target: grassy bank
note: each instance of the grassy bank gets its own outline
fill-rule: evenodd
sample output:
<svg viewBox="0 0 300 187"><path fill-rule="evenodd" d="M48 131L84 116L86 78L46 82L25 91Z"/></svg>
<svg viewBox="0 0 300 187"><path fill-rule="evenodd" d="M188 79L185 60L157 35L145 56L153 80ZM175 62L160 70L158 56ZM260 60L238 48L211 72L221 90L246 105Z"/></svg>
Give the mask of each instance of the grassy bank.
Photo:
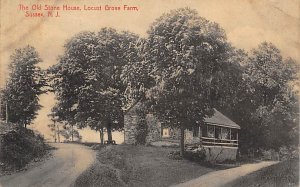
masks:
<svg viewBox="0 0 300 187"><path fill-rule="evenodd" d="M115 146L109 146L102 149L98 152L97 161L88 170L78 177L74 185L78 187L87 186L133 186L131 187L150 186L156 187L163 186L167 186L189 180L195 178L212 171L214 169L207 168L195 163L185 160L173 160L168 158L168 154L175 149L173 148L151 147L126 145L119 145Z"/></svg>
<svg viewBox="0 0 300 187"><path fill-rule="evenodd" d="M275 165L270 166L262 169L240 178L232 182L227 184L225 187L241 187L239 186L248 187L255 187L259 186L264 187L288 187L286 186L294 187L298 187L299 185L299 160L295 159L291 160L283 161Z"/></svg>
<svg viewBox="0 0 300 187"><path fill-rule="evenodd" d="M6 174L23 168L25 166L30 162L34 160L38 159L44 156L48 152L49 148L44 142L44 138L37 134L36 134L31 130L16 126L16 125L9 123L0 122L0 175Z"/></svg>

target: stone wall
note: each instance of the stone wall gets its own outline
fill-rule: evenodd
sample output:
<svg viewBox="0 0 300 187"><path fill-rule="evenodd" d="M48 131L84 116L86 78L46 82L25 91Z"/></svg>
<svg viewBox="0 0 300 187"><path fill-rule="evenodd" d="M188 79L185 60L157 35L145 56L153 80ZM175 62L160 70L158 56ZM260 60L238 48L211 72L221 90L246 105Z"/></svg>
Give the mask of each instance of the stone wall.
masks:
<svg viewBox="0 0 300 187"><path fill-rule="evenodd" d="M138 116L133 114L126 114L124 117L124 143L127 144L136 144L136 136L137 130L136 125Z"/></svg>
<svg viewBox="0 0 300 187"><path fill-rule="evenodd" d="M150 143L156 141L161 140L161 123L152 115L154 114L147 114L146 118L148 129L148 133L146 137L146 143Z"/></svg>
<svg viewBox="0 0 300 187"><path fill-rule="evenodd" d="M142 106L139 102L138 104L129 110L124 116L124 137L125 135L124 142L127 144L136 144L137 142L136 140L139 117L136 113L137 108ZM149 143L155 141L161 140L161 124L152 114L148 114L146 115L147 127L148 133L146 137L146 143Z"/></svg>

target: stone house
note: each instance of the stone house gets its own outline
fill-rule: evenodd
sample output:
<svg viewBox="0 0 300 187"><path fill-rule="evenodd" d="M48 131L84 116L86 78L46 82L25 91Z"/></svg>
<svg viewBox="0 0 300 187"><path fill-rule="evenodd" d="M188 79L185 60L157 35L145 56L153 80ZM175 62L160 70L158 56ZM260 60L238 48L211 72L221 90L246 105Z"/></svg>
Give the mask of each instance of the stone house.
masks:
<svg viewBox="0 0 300 187"><path fill-rule="evenodd" d="M204 124L196 128L190 129L185 130L185 145L199 145L203 146L206 152L206 159L209 160L221 161L228 160L235 160L237 155L238 145L238 132L241 127L220 112L214 108L214 116L205 119ZM180 136L180 130L166 127L152 114L147 114L146 117L148 132L146 136L146 143L151 144L155 144L155 142L162 142L175 144L179 144ZM141 103L137 103L137 104L126 112L124 116L124 142L127 144L136 144L136 140L138 120L138 116L136 110L141 107Z"/></svg>

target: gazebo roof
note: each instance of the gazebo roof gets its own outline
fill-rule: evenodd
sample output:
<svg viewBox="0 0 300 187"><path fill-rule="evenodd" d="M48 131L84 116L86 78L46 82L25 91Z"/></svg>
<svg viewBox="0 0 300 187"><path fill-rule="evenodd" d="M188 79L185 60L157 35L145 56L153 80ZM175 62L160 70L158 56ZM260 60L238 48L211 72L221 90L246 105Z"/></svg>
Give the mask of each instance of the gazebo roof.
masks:
<svg viewBox="0 0 300 187"><path fill-rule="evenodd" d="M241 129L241 127L237 124L224 115L220 112L218 110L214 109L214 114L213 116L209 118L205 118L205 123L206 123L218 126L222 126L232 128Z"/></svg>

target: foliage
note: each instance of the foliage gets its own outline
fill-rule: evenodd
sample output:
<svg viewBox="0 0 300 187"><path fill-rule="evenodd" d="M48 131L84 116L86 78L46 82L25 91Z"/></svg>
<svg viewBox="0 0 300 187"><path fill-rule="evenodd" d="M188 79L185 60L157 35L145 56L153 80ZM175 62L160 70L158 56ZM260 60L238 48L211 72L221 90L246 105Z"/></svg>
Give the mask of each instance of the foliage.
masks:
<svg viewBox="0 0 300 187"><path fill-rule="evenodd" d="M252 102L255 110L251 111L251 118L252 126L256 127L253 131L260 136L261 141L253 140L253 142L257 142L259 144L254 146L258 147L272 148L277 150L284 145L290 145L295 137L295 135L291 137L294 128L298 128L299 118L298 99L293 92L294 88L290 86L290 83L297 80L297 74L298 68L292 59L283 60L279 50L271 43L262 43L257 49L253 50L246 68L245 75L249 85Z"/></svg>
<svg viewBox="0 0 300 187"><path fill-rule="evenodd" d="M148 127L146 119L147 111L143 108L145 107L140 107L142 108L137 108L136 111L138 118L137 123L136 136L136 140L138 144L142 144L142 145L146 144L146 138L148 134Z"/></svg>
<svg viewBox="0 0 300 187"><path fill-rule="evenodd" d="M196 11L187 8L174 10L167 14L165 14L156 20L151 26L148 32L149 37L145 41L143 59L152 70L148 73L150 77L154 78L156 85L147 91L146 95L152 102L153 106L153 110L164 124L181 129L192 128L194 125L203 123L205 117L212 115L214 104L211 99L212 93L221 88L217 81L221 79L218 75L222 75L223 69L227 64L227 60L232 49L227 42L224 30L220 28L218 24L210 22L198 15Z"/></svg>
<svg viewBox="0 0 300 187"><path fill-rule="evenodd" d="M54 133L52 135L56 143L57 139L59 143L60 141L60 136L63 136L66 142L67 141L71 141L73 142L76 138L76 141L81 141L82 138L77 129L75 129L73 124L66 123L65 121L60 121L58 117L55 112L57 112L56 107L52 108L52 113L51 113L48 115L51 119L53 123L49 124L48 125L49 129Z"/></svg>
<svg viewBox="0 0 300 187"><path fill-rule="evenodd" d="M169 158L175 160L182 160L182 155L181 157L180 151L171 151L168 155Z"/></svg>
<svg viewBox="0 0 300 187"><path fill-rule="evenodd" d="M14 53L11 55L9 68L10 70L9 79L7 83L6 88L2 91L4 100L8 106L8 118L9 122L16 123L24 126L29 125L36 115L41 106L40 106L38 102L39 100L38 96L43 93L42 87L46 85L44 78L44 74L42 70L36 65L42 61L34 47L28 46L20 49L16 49Z"/></svg>
<svg viewBox="0 0 300 187"><path fill-rule="evenodd" d="M57 128L55 124L53 123L54 124L50 124L46 125L48 126L50 130L53 134L51 134L51 137L55 138L54 139L55 144L57 141Z"/></svg>
<svg viewBox="0 0 300 187"><path fill-rule="evenodd" d="M64 137L66 141L70 141L71 139L72 143L75 139L75 141L79 141L80 142L82 138L82 136L80 135L78 130L73 128L72 125L68 124L64 124L62 129L60 130L60 134Z"/></svg>
<svg viewBox="0 0 300 187"><path fill-rule="evenodd" d="M64 55L59 58L59 63L49 69L51 85L58 100L54 110L60 121L66 121L81 128L87 125L102 134L105 128L108 132L108 139L111 140L111 130L119 130L123 128L123 110L127 110L137 102L142 102L146 107L139 115L139 123L137 139L143 143L147 131L145 119L147 111L153 112L165 126L170 126L181 129L181 139L184 139L184 130L203 124L204 118L213 115L213 108L217 108L242 127L240 134L240 145L243 151L252 150L261 148L278 150L282 146L293 144L298 145L299 101L294 88L299 80L297 73L299 68L294 60L289 58L284 59L277 48L273 44L264 42L248 54L242 50L233 48L227 41L225 31L217 24L209 21L199 16L197 12L188 8L181 8L160 16L150 27L147 38L141 39L134 34L127 32L118 32L114 29L106 28L101 29L99 33L89 32L83 32L73 37L66 43Z"/></svg>
<svg viewBox="0 0 300 187"><path fill-rule="evenodd" d="M87 124L93 129L100 131L105 127L108 132L108 139L111 140L111 130L123 129L123 112L122 107L124 103L124 92L126 88L121 79L121 75L123 67L130 60L132 56L136 56L134 52L134 46L138 37L132 33L126 32L119 32L110 28L102 28L98 34L91 32L84 32L75 36L68 41L65 46L65 54L60 58L59 63L49 70L53 89L58 99L57 110L60 120L65 120L72 124L75 119L78 123L78 127L83 127Z"/></svg>
<svg viewBox="0 0 300 187"><path fill-rule="evenodd" d="M252 50L249 56L244 56L241 61L243 62L241 71L242 77L236 79L236 83L235 92L227 95L229 99L223 106L221 110L224 113L237 123L241 125L240 140L241 151L245 153L250 150L267 149L274 149L277 151L282 146L289 146L294 144L298 144L298 133L299 116L298 101L297 94L294 88L294 83L298 80L297 73L299 69L296 64L291 58L283 59L278 49L273 44L264 42L256 49Z"/></svg>
<svg viewBox="0 0 300 187"><path fill-rule="evenodd" d="M42 136L34 134L33 130L26 129L22 127L19 127L15 129L8 132L4 134L1 134L0 139L0 162L4 164L1 169L8 169L10 170L19 169L23 167L32 160L38 157L42 156L46 153L48 148L44 142L44 140Z"/></svg>
<svg viewBox="0 0 300 187"><path fill-rule="evenodd" d="M204 148L202 147L203 148L198 148L190 151L186 151L185 156L186 159L197 162L204 162L206 157L206 153Z"/></svg>

